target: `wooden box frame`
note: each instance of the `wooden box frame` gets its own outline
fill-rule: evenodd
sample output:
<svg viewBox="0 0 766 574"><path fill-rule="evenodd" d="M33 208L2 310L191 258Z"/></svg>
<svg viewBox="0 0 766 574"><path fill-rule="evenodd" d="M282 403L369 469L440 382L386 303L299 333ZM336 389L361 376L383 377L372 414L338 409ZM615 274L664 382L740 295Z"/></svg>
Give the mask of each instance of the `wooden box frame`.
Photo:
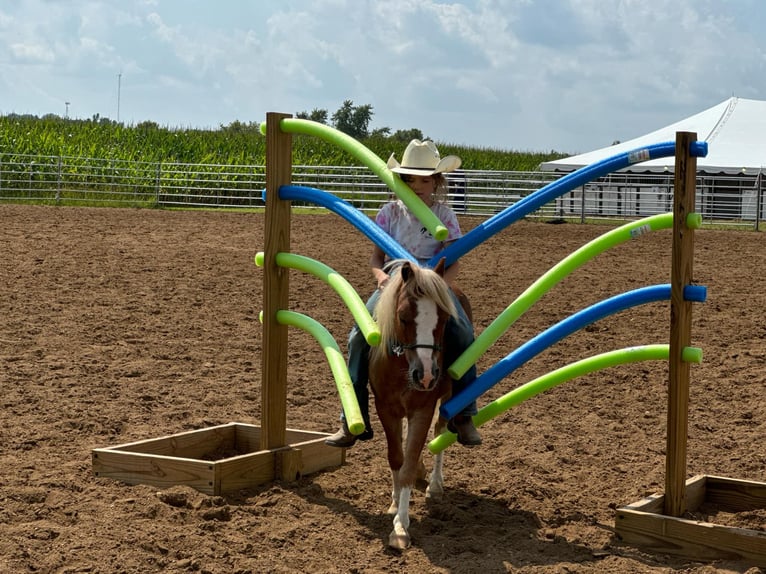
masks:
<svg viewBox="0 0 766 574"><path fill-rule="evenodd" d="M720 525L707 522L663 515L664 494L656 494L616 510L615 533L620 540L629 544L639 546L656 553L665 553L702 561L723 560L745 560L759 566L766 566L766 530L761 531ZM686 481L687 511L694 512L704 503L715 503L721 511L740 512L766 508L766 483L707 475L698 475Z"/></svg>
<svg viewBox="0 0 766 574"><path fill-rule="evenodd" d="M104 448L92 450L92 466L95 476L115 479L130 484L146 484L163 488L179 485L186 485L207 494L218 495L267 483L276 479L291 481L326 468L341 466L345 461L345 450L324 445L325 433L286 429L287 446L278 449L260 450L261 428L250 424L232 422L227 424ZM243 453L225 458L215 459L216 453L233 452Z"/></svg>

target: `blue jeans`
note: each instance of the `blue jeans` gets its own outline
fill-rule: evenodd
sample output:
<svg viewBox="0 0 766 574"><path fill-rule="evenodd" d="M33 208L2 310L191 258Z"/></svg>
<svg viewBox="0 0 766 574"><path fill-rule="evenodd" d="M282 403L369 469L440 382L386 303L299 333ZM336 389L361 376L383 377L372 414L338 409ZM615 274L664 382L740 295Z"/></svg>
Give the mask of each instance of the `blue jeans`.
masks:
<svg viewBox="0 0 766 574"><path fill-rule="evenodd" d="M367 428L371 428L369 417L369 345L356 323L349 333L348 348L348 365L349 373L364 422ZM450 317L445 327L444 342L444 365L446 369L474 342L474 332L473 327L454 293L450 291L453 301L458 312L457 318ZM453 381L453 394L460 392L476 379L476 366L472 365L460 379ZM380 295L379 288L371 295L366 304L367 309L372 313ZM476 402L474 400L458 414L472 416L478 412ZM344 420L343 413L340 420Z"/></svg>

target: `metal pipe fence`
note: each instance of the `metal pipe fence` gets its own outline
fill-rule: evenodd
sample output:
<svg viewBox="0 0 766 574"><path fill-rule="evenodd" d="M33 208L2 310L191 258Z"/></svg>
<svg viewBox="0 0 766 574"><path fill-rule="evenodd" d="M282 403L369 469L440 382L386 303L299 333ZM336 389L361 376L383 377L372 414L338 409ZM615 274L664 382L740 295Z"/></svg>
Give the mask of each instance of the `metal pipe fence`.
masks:
<svg viewBox="0 0 766 574"><path fill-rule="evenodd" d="M92 205L148 207L225 208L263 208L262 191L265 187L265 166L163 163L59 156L38 156L0 153L0 203L43 203L59 205ZM588 183L544 205L527 218L548 220L559 219L584 222L592 220L628 220L671 211L673 200L673 176L672 172L639 174L616 172ZM457 213L486 217L497 213L563 175L549 172L528 172L460 170L448 174L449 191L448 200ZM764 168L755 174L717 175L699 174L697 178L697 209L706 224L758 228L766 213ZM311 166L296 165L292 182L328 191L370 214L393 195L370 170L362 167Z"/></svg>

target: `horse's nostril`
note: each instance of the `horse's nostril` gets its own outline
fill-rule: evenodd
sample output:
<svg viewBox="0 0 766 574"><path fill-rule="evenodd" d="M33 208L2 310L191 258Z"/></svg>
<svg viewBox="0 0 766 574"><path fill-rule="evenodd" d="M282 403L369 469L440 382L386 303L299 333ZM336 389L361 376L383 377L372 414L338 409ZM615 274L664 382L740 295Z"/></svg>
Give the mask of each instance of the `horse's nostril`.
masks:
<svg viewBox="0 0 766 574"><path fill-rule="evenodd" d="M412 381L417 384L420 384L421 379L422 381L423 374L421 370L417 368L413 368L410 372L410 376Z"/></svg>

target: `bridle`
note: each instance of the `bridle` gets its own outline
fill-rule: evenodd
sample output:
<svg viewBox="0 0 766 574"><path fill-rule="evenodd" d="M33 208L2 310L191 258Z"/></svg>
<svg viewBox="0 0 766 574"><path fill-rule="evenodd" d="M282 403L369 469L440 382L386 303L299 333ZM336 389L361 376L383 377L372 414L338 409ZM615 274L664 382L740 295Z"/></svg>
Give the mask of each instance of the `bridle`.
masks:
<svg viewBox="0 0 766 574"><path fill-rule="evenodd" d="M391 351L397 356L402 356L406 350L411 350L420 348L431 349L437 352L443 351L441 345L431 344L420 344L416 343L410 344L395 343L391 345Z"/></svg>

